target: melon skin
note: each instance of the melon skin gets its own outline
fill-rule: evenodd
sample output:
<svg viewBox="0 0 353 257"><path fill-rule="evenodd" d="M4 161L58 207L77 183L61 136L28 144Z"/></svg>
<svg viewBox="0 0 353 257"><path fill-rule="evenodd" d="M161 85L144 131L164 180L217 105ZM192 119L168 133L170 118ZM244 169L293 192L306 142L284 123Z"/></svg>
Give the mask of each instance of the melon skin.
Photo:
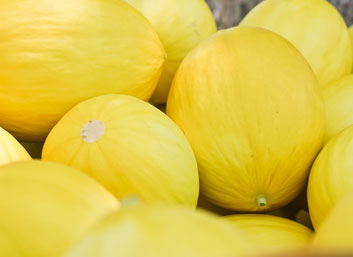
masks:
<svg viewBox="0 0 353 257"><path fill-rule="evenodd" d="M317 231L312 244L312 252L330 252L338 254L342 254L342 256L351 256L353 252L353 236L352 238L353 224L352 220L353 210L352 206L353 200L353 191L350 191L342 198L332 210L326 219Z"/></svg>
<svg viewBox="0 0 353 257"><path fill-rule="evenodd" d="M298 223L284 218L261 214L239 214L235 215L224 216L224 219L243 231L256 246L256 250L261 254L265 253L270 254L280 253L286 251L300 251L309 248L313 234L313 231Z"/></svg>
<svg viewBox="0 0 353 257"><path fill-rule="evenodd" d="M156 30L160 39L164 46L166 51L166 61L163 66L161 77L155 90L150 100L153 104L159 104L166 103L170 87L175 74L181 62L188 52L209 36L217 32L217 27L211 11L207 4L204 0L125 0L130 4L146 16Z"/></svg>
<svg viewBox="0 0 353 257"><path fill-rule="evenodd" d="M106 215L118 209L119 203L111 194L95 181L77 170L64 165L46 161L32 160L12 163L0 166L0 256L13 257L60 257L74 243L78 240Z"/></svg>
<svg viewBox="0 0 353 257"><path fill-rule="evenodd" d="M265 29L238 27L218 32L204 41L190 52L181 64L172 85L167 104L167 113L184 132L192 147L198 162L200 177L201 193L213 204L236 211L253 212L277 209L289 203L302 191L305 186L311 165L322 146L324 131L324 106L318 82L310 66L296 48L282 37Z"/></svg>
<svg viewBox="0 0 353 257"><path fill-rule="evenodd" d="M323 88L323 95L325 106L325 115L326 127L324 143L326 144L335 136L353 124L353 105L352 101L353 93L353 75L348 75L334 82L327 85Z"/></svg>
<svg viewBox="0 0 353 257"><path fill-rule="evenodd" d="M161 203L169 205L177 204L196 208L199 192L199 177L196 159L191 147L182 131L166 114L150 104L134 97L115 94L110 94L92 98L77 105L72 109L57 123L48 136L43 147L42 159L59 162L78 169L84 172L101 183L119 199L128 198L132 196L138 197L142 202L151 203Z"/></svg>
<svg viewBox="0 0 353 257"><path fill-rule="evenodd" d="M314 163L310 173L308 188L308 201L310 216L315 230L319 230L322 225L335 207L338 202L342 200L346 194L353 190L353 166L352 162L353 146L353 126L349 126L330 140L321 151Z"/></svg>
<svg viewBox="0 0 353 257"><path fill-rule="evenodd" d="M241 22L239 26L253 26L268 29L282 36L291 42L303 55L309 63L314 71L322 87L352 72L353 56L352 45L347 30L347 26L342 16L339 12L329 1L323 0L265 0L249 12Z"/></svg>
<svg viewBox="0 0 353 257"><path fill-rule="evenodd" d="M12 162L18 161L31 160L31 157L24 147L9 133L7 131L0 127L0 165L3 165Z"/></svg>
<svg viewBox="0 0 353 257"><path fill-rule="evenodd" d="M75 1L67 0L59 1L41 0L34 3L28 0L18 0L12 1L6 0L1 2L0 18L1 22L0 27L0 125L22 141L43 141L51 129L62 116L76 104L86 99L99 95L110 93L120 93L134 96L144 100L149 100L158 82L165 59L165 53L164 48L152 26L143 15L123 1L107 0L81 0Z"/></svg>
<svg viewBox="0 0 353 257"><path fill-rule="evenodd" d="M216 256L223 257L253 256L252 244L240 230L215 216L209 213L201 211L195 211L175 206L171 207L156 205L145 206L143 205L136 205L123 208L118 212L113 214L102 222L68 252L64 257L110 257L114 256L135 257L152 257L159 256L178 257L182 256L187 257L212 257Z"/></svg>

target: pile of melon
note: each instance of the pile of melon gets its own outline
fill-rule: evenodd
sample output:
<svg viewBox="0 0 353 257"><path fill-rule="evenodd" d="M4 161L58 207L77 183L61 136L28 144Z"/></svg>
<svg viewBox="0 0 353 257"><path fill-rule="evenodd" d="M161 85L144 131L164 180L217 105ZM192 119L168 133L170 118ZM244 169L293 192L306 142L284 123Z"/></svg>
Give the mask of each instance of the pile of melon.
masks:
<svg viewBox="0 0 353 257"><path fill-rule="evenodd" d="M349 30L340 13L325 0L265 0L253 9L237 27L218 31L211 12L204 0L24 0L4 0L0 5L0 257L235 257L340 254L353 254L353 28Z"/></svg>

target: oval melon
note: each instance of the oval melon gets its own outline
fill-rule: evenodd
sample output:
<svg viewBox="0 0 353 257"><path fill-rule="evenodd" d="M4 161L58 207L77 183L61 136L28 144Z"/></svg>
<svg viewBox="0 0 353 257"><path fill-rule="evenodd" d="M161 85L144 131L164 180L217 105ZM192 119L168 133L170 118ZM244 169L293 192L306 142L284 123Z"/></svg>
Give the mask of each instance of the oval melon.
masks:
<svg viewBox="0 0 353 257"><path fill-rule="evenodd" d="M50 133L45 142L41 158L63 163L81 170L101 183L120 199L134 195L138 196L143 202L161 202L167 204L183 204L195 208L197 203L199 188L199 180L196 160L191 148L183 133L172 121L169 117L152 105L136 98L128 96L111 94L93 98L80 103L67 113L57 124Z"/></svg>
<svg viewBox="0 0 353 257"><path fill-rule="evenodd" d="M353 126L350 126L334 137L328 142L315 161L310 173L308 188L308 200L310 215L315 229L317 230L321 225L334 207L349 191L353 190L353 164L352 160L353 150Z"/></svg>
<svg viewBox="0 0 353 257"><path fill-rule="evenodd" d="M110 257L114 256L135 257L154 257L158 256L179 257L225 257L252 256L251 244L240 231L224 221L210 214L200 211L195 211L178 207L152 206L134 206L123 209L105 220L83 239L65 256L68 257Z"/></svg>
<svg viewBox="0 0 353 257"><path fill-rule="evenodd" d="M323 86L340 78L351 73L353 61L352 42L351 44L347 30L347 26L342 16L329 1L323 0L265 0L249 12L241 23L241 26L254 26L268 29L279 34L284 37L297 47L311 65L322 87Z"/></svg>
<svg viewBox="0 0 353 257"><path fill-rule="evenodd" d="M262 254L264 253L276 253L288 251L297 251L306 249L310 245L313 234L313 231L302 225L291 220L283 218L268 215L244 214L225 216L225 220L231 223L244 232L256 247L256 251Z"/></svg>
<svg viewBox="0 0 353 257"><path fill-rule="evenodd" d="M95 181L77 170L60 164L43 161L23 161L0 166L0 256L13 257L61 257L64 252L102 218L118 208L118 202L111 194Z"/></svg>
<svg viewBox="0 0 353 257"><path fill-rule="evenodd" d="M323 103L317 80L309 65L295 47L278 35L265 29L239 27L219 32L204 41L188 54L180 66L173 83L167 103L167 113L183 130L193 149L199 165L201 192L213 203L222 207L242 211L261 211L275 209L287 204L303 190L312 163L321 147L324 133L324 112Z"/></svg>
<svg viewBox="0 0 353 257"><path fill-rule="evenodd" d="M170 87L175 73L181 62L186 55L191 50L203 40L218 30L212 14L207 4L204 0L125 0L146 16L156 30L165 48L167 56L159 82L150 100L154 103L165 103L167 99Z"/></svg>
<svg viewBox="0 0 353 257"><path fill-rule="evenodd" d="M152 26L145 17L124 1L108 0L62 0L58 1L44 0L39 0L35 2L28 0L1 0L0 18L0 125L22 141L43 141L51 129L62 116L76 104L86 99L99 95L111 93L127 94L146 100L150 98L156 86L160 76L165 58L164 48Z"/></svg>

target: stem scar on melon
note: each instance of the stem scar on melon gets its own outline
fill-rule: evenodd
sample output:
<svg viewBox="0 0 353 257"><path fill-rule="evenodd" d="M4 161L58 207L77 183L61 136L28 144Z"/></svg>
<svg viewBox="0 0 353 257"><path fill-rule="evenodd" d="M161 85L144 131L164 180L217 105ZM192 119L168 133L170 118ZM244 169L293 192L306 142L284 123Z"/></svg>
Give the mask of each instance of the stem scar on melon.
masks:
<svg viewBox="0 0 353 257"><path fill-rule="evenodd" d="M267 204L267 200L266 196L265 196L261 194L257 196L256 201L257 205L261 207L265 207Z"/></svg>
<svg viewBox="0 0 353 257"><path fill-rule="evenodd" d="M83 141L87 143L93 143L97 141L104 135L105 131L105 126L104 122L97 120L90 120L83 126L81 130L80 135Z"/></svg>

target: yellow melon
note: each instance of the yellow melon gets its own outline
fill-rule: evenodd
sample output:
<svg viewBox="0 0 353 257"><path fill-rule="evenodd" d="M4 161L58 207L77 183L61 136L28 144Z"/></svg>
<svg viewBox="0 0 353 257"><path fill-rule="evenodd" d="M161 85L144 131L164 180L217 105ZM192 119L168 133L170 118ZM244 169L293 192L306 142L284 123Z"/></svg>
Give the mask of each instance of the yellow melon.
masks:
<svg viewBox="0 0 353 257"><path fill-rule="evenodd" d="M32 159L31 158L30 156L20 143L10 134L7 131L0 127L0 165L15 161L28 160Z"/></svg>
<svg viewBox="0 0 353 257"><path fill-rule="evenodd" d="M352 69L353 59L352 47L347 30L347 26L340 13L328 1L324 0L265 0L256 7L245 17L241 23L242 26L253 26L265 28L280 34L294 44L305 57L315 72L320 83L323 86L344 76L351 73Z"/></svg>
<svg viewBox="0 0 353 257"><path fill-rule="evenodd" d="M352 218L353 214L353 192L351 192L346 194L344 198L342 198L332 210L322 225L318 230L313 240L312 247L314 251L320 252L335 252L336 254L341 253L348 254L342 256L352 256L353 252L353 222Z"/></svg>
<svg viewBox="0 0 353 257"><path fill-rule="evenodd" d="M310 244L313 231L302 225L291 220L283 218L268 215L244 214L226 216L224 219L243 231L256 247L256 249L260 254L267 253L273 253L289 251L297 251L306 249Z"/></svg>
<svg viewBox="0 0 353 257"><path fill-rule="evenodd" d="M326 143L334 136L349 126L353 125L353 75L349 75L337 81L326 86L323 90L323 94L325 105L326 120L325 143Z"/></svg>
<svg viewBox="0 0 353 257"><path fill-rule="evenodd" d="M287 41L276 34L264 29L239 27L219 32L204 41L187 55L182 63L173 82L167 104L167 114L182 128L194 151L199 165L201 192L213 203L222 207L242 211L259 211L275 209L285 205L295 198L305 185L310 167L321 146L324 133L324 111L322 98L316 77L302 55Z"/></svg>
<svg viewBox="0 0 353 257"><path fill-rule="evenodd" d="M204 39L217 31L216 25L210 9L204 0L125 0L146 16L156 30L166 50L167 57L160 80L156 89L150 100L155 103L164 103L166 102L170 86L175 73L181 62L188 52Z"/></svg>
<svg viewBox="0 0 353 257"><path fill-rule="evenodd" d="M62 0L58 1L44 0L39 0L35 2L28 0L2 0L0 6L0 125L21 140L26 141L43 141L52 127L74 105L86 99L99 95L110 93L119 93L132 95L145 100L149 99L157 85L165 58L165 52L156 32L146 18L124 1L106 0Z"/></svg>
<svg viewBox="0 0 353 257"><path fill-rule="evenodd" d="M96 179L112 192L119 199L133 195L137 195L142 201L151 202L160 202L171 204L184 204L192 207L196 206L199 190L199 180L196 159L189 144L181 130L163 113L155 107L143 101L133 97L114 94L96 97L80 103L67 113L57 124L50 133L44 145L42 159L57 161L79 169Z"/></svg>
<svg viewBox="0 0 353 257"><path fill-rule="evenodd" d="M226 222L210 214L200 211L194 211L177 207L153 206L132 206L123 209L105 220L82 240L65 256L68 257L110 257L114 256L135 257L154 257L158 256L175 257L226 257L249 256L253 252L250 244L239 230Z"/></svg>
<svg viewBox="0 0 353 257"><path fill-rule="evenodd" d="M61 257L64 252L102 218L109 213L115 211L118 206L118 202L111 194L95 181L77 170L60 164L42 161L23 161L0 166L0 256L13 257Z"/></svg>
<svg viewBox="0 0 353 257"><path fill-rule="evenodd" d="M353 150L353 126L351 126L331 139L318 156L314 164L310 173L308 188L308 200L310 215L315 229L319 228L337 202L341 200L349 191L353 190L353 164L352 160Z"/></svg>

